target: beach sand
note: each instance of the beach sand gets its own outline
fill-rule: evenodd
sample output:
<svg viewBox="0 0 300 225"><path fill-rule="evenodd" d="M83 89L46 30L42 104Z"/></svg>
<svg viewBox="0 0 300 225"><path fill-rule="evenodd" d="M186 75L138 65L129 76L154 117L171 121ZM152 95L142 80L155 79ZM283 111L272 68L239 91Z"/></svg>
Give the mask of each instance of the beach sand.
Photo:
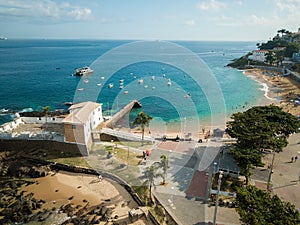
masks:
<svg viewBox="0 0 300 225"><path fill-rule="evenodd" d="M278 106L282 108L286 112L288 112L295 116L300 116L300 104L295 104L294 100L296 99L299 94L300 97L300 83L294 80L289 77L284 77L277 73L276 72L274 77L270 75L264 70L256 68L257 69L251 69L243 71L245 75L255 80L261 84L262 88L265 92L265 98L261 100L260 105L266 105L273 104Z"/></svg>
<svg viewBox="0 0 300 225"><path fill-rule="evenodd" d="M19 191L25 191L25 195L33 192L35 199L42 199L47 202L43 206L43 208L51 209L52 207L58 208L63 205L70 203L83 206L89 203L88 207L95 206L105 202L112 206L114 208L112 216L118 215L118 217L126 217L131 209L137 208L138 204L134 201L130 195L122 186L117 183L107 179L100 180L97 176L77 173L63 172L58 172L47 176L35 179L35 184L22 187ZM132 224L147 224L146 222L140 219L138 222ZM111 201L107 202L108 198Z"/></svg>

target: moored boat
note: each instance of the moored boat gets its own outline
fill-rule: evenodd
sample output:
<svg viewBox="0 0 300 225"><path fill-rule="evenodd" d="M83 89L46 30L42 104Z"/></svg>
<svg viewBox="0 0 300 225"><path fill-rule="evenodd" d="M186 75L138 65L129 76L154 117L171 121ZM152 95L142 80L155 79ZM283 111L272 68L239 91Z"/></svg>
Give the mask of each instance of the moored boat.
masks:
<svg viewBox="0 0 300 225"><path fill-rule="evenodd" d="M86 66L87 67L84 67L76 69L74 75L77 76L82 76L92 74L94 72L91 68Z"/></svg>

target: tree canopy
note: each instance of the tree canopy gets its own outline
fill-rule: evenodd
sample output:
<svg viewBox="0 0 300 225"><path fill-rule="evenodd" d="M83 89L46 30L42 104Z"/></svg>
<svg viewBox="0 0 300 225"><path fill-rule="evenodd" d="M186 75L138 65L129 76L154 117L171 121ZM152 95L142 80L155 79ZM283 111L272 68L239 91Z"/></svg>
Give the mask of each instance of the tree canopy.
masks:
<svg viewBox="0 0 300 225"><path fill-rule="evenodd" d="M280 152L288 143L287 139L291 133L299 132L300 123L297 118L290 114L285 112L280 108L271 104L270 106L260 106L254 107L244 112L240 112L233 114L231 118L232 120L228 122L226 132L233 138L237 139L235 147L232 151L237 162L241 169L241 173L246 176L246 184L251 173L249 169L262 164L262 155L261 151L265 149L269 149L275 152Z"/></svg>
<svg viewBox="0 0 300 225"><path fill-rule="evenodd" d="M279 225L283 224L288 225L295 225L300 223L300 215L299 211L295 207L295 206L288 202L283 202L277 195L271 196L271 194L265 191L259 189L254 186L247 186L238 188L237 195L236 199L238 207L236 209L240 216L240 220L242 221L244 225L261 225L265 224L274 225Z"/></svg>

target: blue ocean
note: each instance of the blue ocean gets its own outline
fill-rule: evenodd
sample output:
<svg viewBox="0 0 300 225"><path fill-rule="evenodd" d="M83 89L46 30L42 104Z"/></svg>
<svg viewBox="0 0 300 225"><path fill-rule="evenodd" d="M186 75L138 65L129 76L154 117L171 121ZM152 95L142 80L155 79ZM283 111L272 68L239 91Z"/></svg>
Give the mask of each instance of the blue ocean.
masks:
<svg viewBox="0 0 300 225"><path fill-rule="evenodd" d="M132 42L131 41L109 40L5 40L0 42L0 124L11 120L16 112L29 111L41 111L44 106L50 106L52 110L68 108L64 103L78 101L74 96L80 91L84 93L84 88L80 89L83 79L87 83L98 75L94 89L102 87L97 98L88 100L95 100L103 104L104 113L108 115L113 113L137 96L129 87L140 88L140 92L150 91L154 93L138 100L143 104L143 110L154 117L158 117L167 122L177 120L180 116L173 102L180 105L181 102L186 113L190 111L189 107L184 104L187 98L191 100L200 118L207 118L211 113L211 107L204 92L193 80L189 75L174 66L153 61L142 61L125 66L106 79L105 71L98 71L93 67L94 63L98 58L114 49ZM243 110L253 105L257 105L264 93L260 89L260 85L256 82L243 75L240 71L225 66L231 61L256 48L256 42L232 42L176 41L175 44L187 49L201 59L207 66L216 79L224 97L227 117L234 112ZM96 71L88 77L84 78L72 75L76 69L85 66L89 66ZM178 95L178 87L184 90L185 95ZM107 68L117 62L113 60L107 63ZM171 97L171 101L159 96L160 94ZM137 82L143 78L143 83ZM108 88L111 83L113 87ZM178 60L182 60L179 56Z"/></svg>

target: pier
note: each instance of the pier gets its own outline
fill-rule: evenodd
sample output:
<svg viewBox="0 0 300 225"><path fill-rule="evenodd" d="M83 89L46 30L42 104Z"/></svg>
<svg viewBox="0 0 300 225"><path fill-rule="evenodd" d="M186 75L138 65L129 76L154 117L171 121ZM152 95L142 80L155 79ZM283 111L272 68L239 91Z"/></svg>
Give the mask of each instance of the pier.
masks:
<svg viewBox="0 0 300 225"><path fill-rule="evenodd" d="M138 108L142 107L142 104L137 100L132 100L132 101L115 114L108 120L105 123L105 127L113 129L115 124L128 113L133 109L131 108Z"/></svg>

